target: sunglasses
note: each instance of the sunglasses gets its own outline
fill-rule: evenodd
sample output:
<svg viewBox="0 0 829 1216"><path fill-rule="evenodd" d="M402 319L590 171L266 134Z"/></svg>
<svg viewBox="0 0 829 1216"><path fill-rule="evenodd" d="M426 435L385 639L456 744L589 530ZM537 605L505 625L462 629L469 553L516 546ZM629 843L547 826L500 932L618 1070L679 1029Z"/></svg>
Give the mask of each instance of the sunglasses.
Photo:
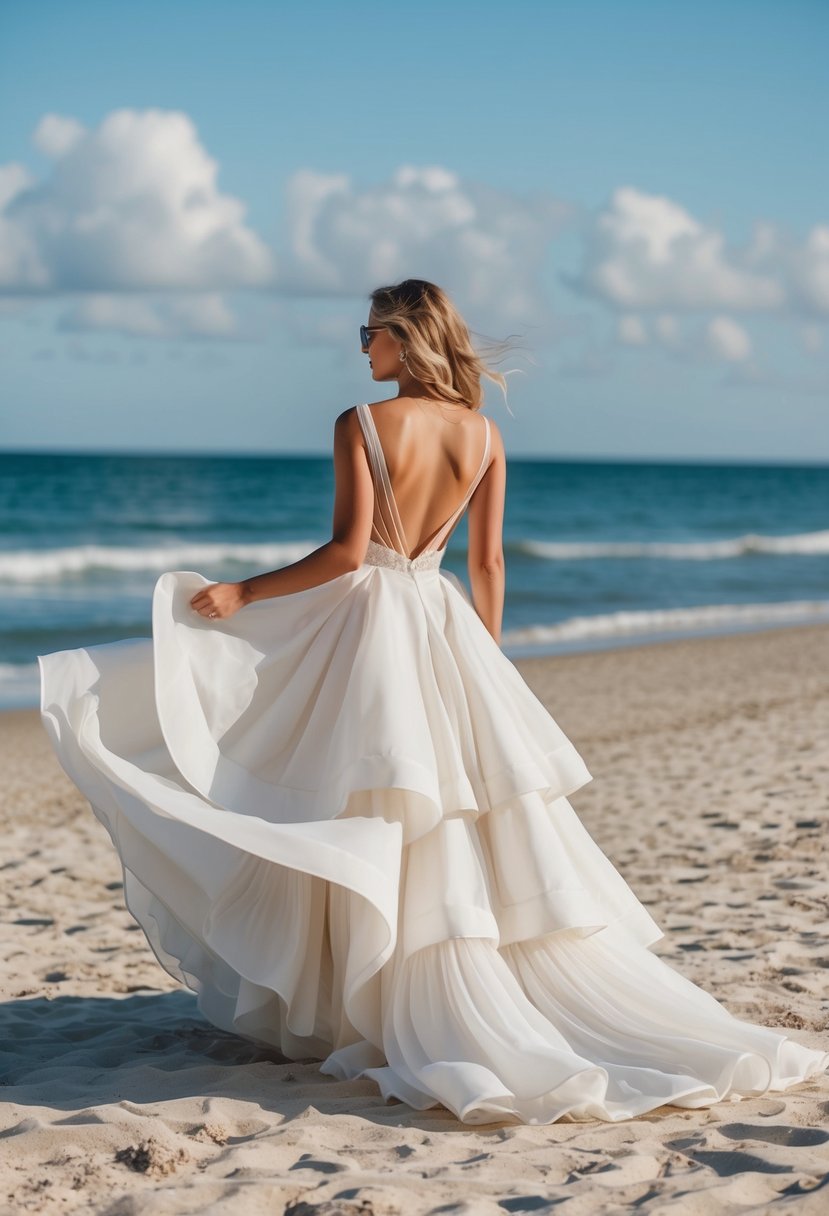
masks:
<svg viewBox="0 0 829 1216"><path fill-rule="evenodd" d="M371 334L377 330L386 328L382 326L371 326L371 327L361 324L360 327L360 336L361 348L369 348Z"/></svg>

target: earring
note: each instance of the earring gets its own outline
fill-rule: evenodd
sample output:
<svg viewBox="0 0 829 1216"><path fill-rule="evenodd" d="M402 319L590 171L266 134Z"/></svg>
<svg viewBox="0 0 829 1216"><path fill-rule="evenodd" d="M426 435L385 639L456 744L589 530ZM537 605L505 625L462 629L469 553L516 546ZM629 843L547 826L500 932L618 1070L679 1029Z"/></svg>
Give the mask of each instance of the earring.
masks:
<svg viewBox="0 0 829 1216"><path fill-rule="evenodd" d="M405 351L401 350L399 355L400 361L404 361L406 360L406 356Z"/></svg>

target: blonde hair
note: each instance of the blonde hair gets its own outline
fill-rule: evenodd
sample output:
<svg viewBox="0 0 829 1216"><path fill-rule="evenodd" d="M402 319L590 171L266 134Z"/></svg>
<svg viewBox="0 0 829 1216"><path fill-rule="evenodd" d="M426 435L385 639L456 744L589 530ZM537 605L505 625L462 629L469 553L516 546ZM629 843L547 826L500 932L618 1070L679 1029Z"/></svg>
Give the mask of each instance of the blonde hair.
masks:
<svg viewBox="0 0 829 1216"><path fill-rule="evenodd" d="M404 344L407 368L414 377L444 399L476 410L483 405L482 376L500 385L507 400L507 385L505 376L491 367L481 352L473 347L469 329L447 293L431 282L417 279L407 279L396 285L380 287L369 293L376 322L388 329L395 338ZM490 361L497 362L512 346L511 337L501 341L485 339L482 345Z"/></svg>

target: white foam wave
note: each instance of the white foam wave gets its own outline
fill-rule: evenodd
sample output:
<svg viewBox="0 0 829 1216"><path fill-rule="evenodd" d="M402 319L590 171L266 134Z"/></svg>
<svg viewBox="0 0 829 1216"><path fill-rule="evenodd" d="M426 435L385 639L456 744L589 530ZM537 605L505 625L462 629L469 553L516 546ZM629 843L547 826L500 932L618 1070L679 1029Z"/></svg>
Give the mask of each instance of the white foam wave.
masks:
<svg viewBox="0 0 829 1216"><path fill-rule="evenodd" d="M0 552L0 578L13 582L54 581L69 577L80 577L95 571L130 572L210 567L229 562L261 568L278 568L305 556L320 543L297 541L250 544L208 542L142 547L83 545L55 549ZM829 530L779 537L750 534L720 541L654 542L552 542L525 540L514 545L518 551L547 560L573 560L602 557L619 558L657 557L679 560L705 560L727 558L753 553L782 554L829 554Z"/></svg>
<svg viewBox="0 0 829 1216"><path fill-rule="evenodd" d="M529 540L518 543L517 549L532 556L552 560L572 560L601 557L620 558L636 558L651 557L678 560L708 560L738 557L754 553L811 555L829 553L829 530L782 536L766 536L758 534L748 534L720 540L698 541L589 542L550 542Z"/></svg>
<svg viewBox="0 0 829 1216"><path fill-rule="evenodd" d="M610 639L636 635L647 635L715 629L749 629L762 625L806 623L829 621L829 600L773 603L723 604L671 609L630 611L572 617L553 625L537 625L504 632L502 636L502 647L537 646L594 639Z"/></svg>
<svg viewBox="0 0 829 1216"><path fill-rule="evenodd" d="M69 576L81 576L94 570L129 572L212 566L231 561L261 567L278 567L300 559L318 546L312 542L295 542L260 544L235 544L218 542L149 547L124 547L89 545L49 550L31 550L12 552L0 552L0 578L20 582L56 580Z"/></svg>
<svg viewBox="0 0 829 1216"><path fill-rule="evenodd" d="M764 626L829 622L829 600L774 603L725 604L673 609L633 611L573 617L549 626L538 625L504 632L500 643L505 652L526 647L542 648L564 643L603 641L612 644L627 637L692 633L707 630L741 631ZM17 708L37 705L39 701L39 671L37 663L0 663L0 708Z"/></svg>

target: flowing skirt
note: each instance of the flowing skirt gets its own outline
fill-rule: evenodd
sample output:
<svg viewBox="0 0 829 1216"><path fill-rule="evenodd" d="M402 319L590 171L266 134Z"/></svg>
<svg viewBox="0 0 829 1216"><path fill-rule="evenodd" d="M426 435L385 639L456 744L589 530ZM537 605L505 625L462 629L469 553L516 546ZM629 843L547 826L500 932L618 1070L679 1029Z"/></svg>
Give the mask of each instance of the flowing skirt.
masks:
<svg viewBox="0 0 829 1216"><path fill-rule="evenodd" d="M205 621L188 604L207 579L189 571L163 574L153 594L153 636L41 656L42 716L60 761L106 827L123 865L125 901L164 968L197 994L199 1008L213 1024L275 1048L291 1059L319 1058L322 1072L343 1079L371 1077L383 1093L421 1110L441 1104L465 1122L629 1119L665 1104L694 1108L786 1088L829 1069L829 1052L806 1048L778 1030L738 1020L713 998L649 950L664 934L584 827L567 798L592 779L584 761L479 620L458 579L435 568L402 570L369 564L306 591L255 603L224 621Z"/></svg>

